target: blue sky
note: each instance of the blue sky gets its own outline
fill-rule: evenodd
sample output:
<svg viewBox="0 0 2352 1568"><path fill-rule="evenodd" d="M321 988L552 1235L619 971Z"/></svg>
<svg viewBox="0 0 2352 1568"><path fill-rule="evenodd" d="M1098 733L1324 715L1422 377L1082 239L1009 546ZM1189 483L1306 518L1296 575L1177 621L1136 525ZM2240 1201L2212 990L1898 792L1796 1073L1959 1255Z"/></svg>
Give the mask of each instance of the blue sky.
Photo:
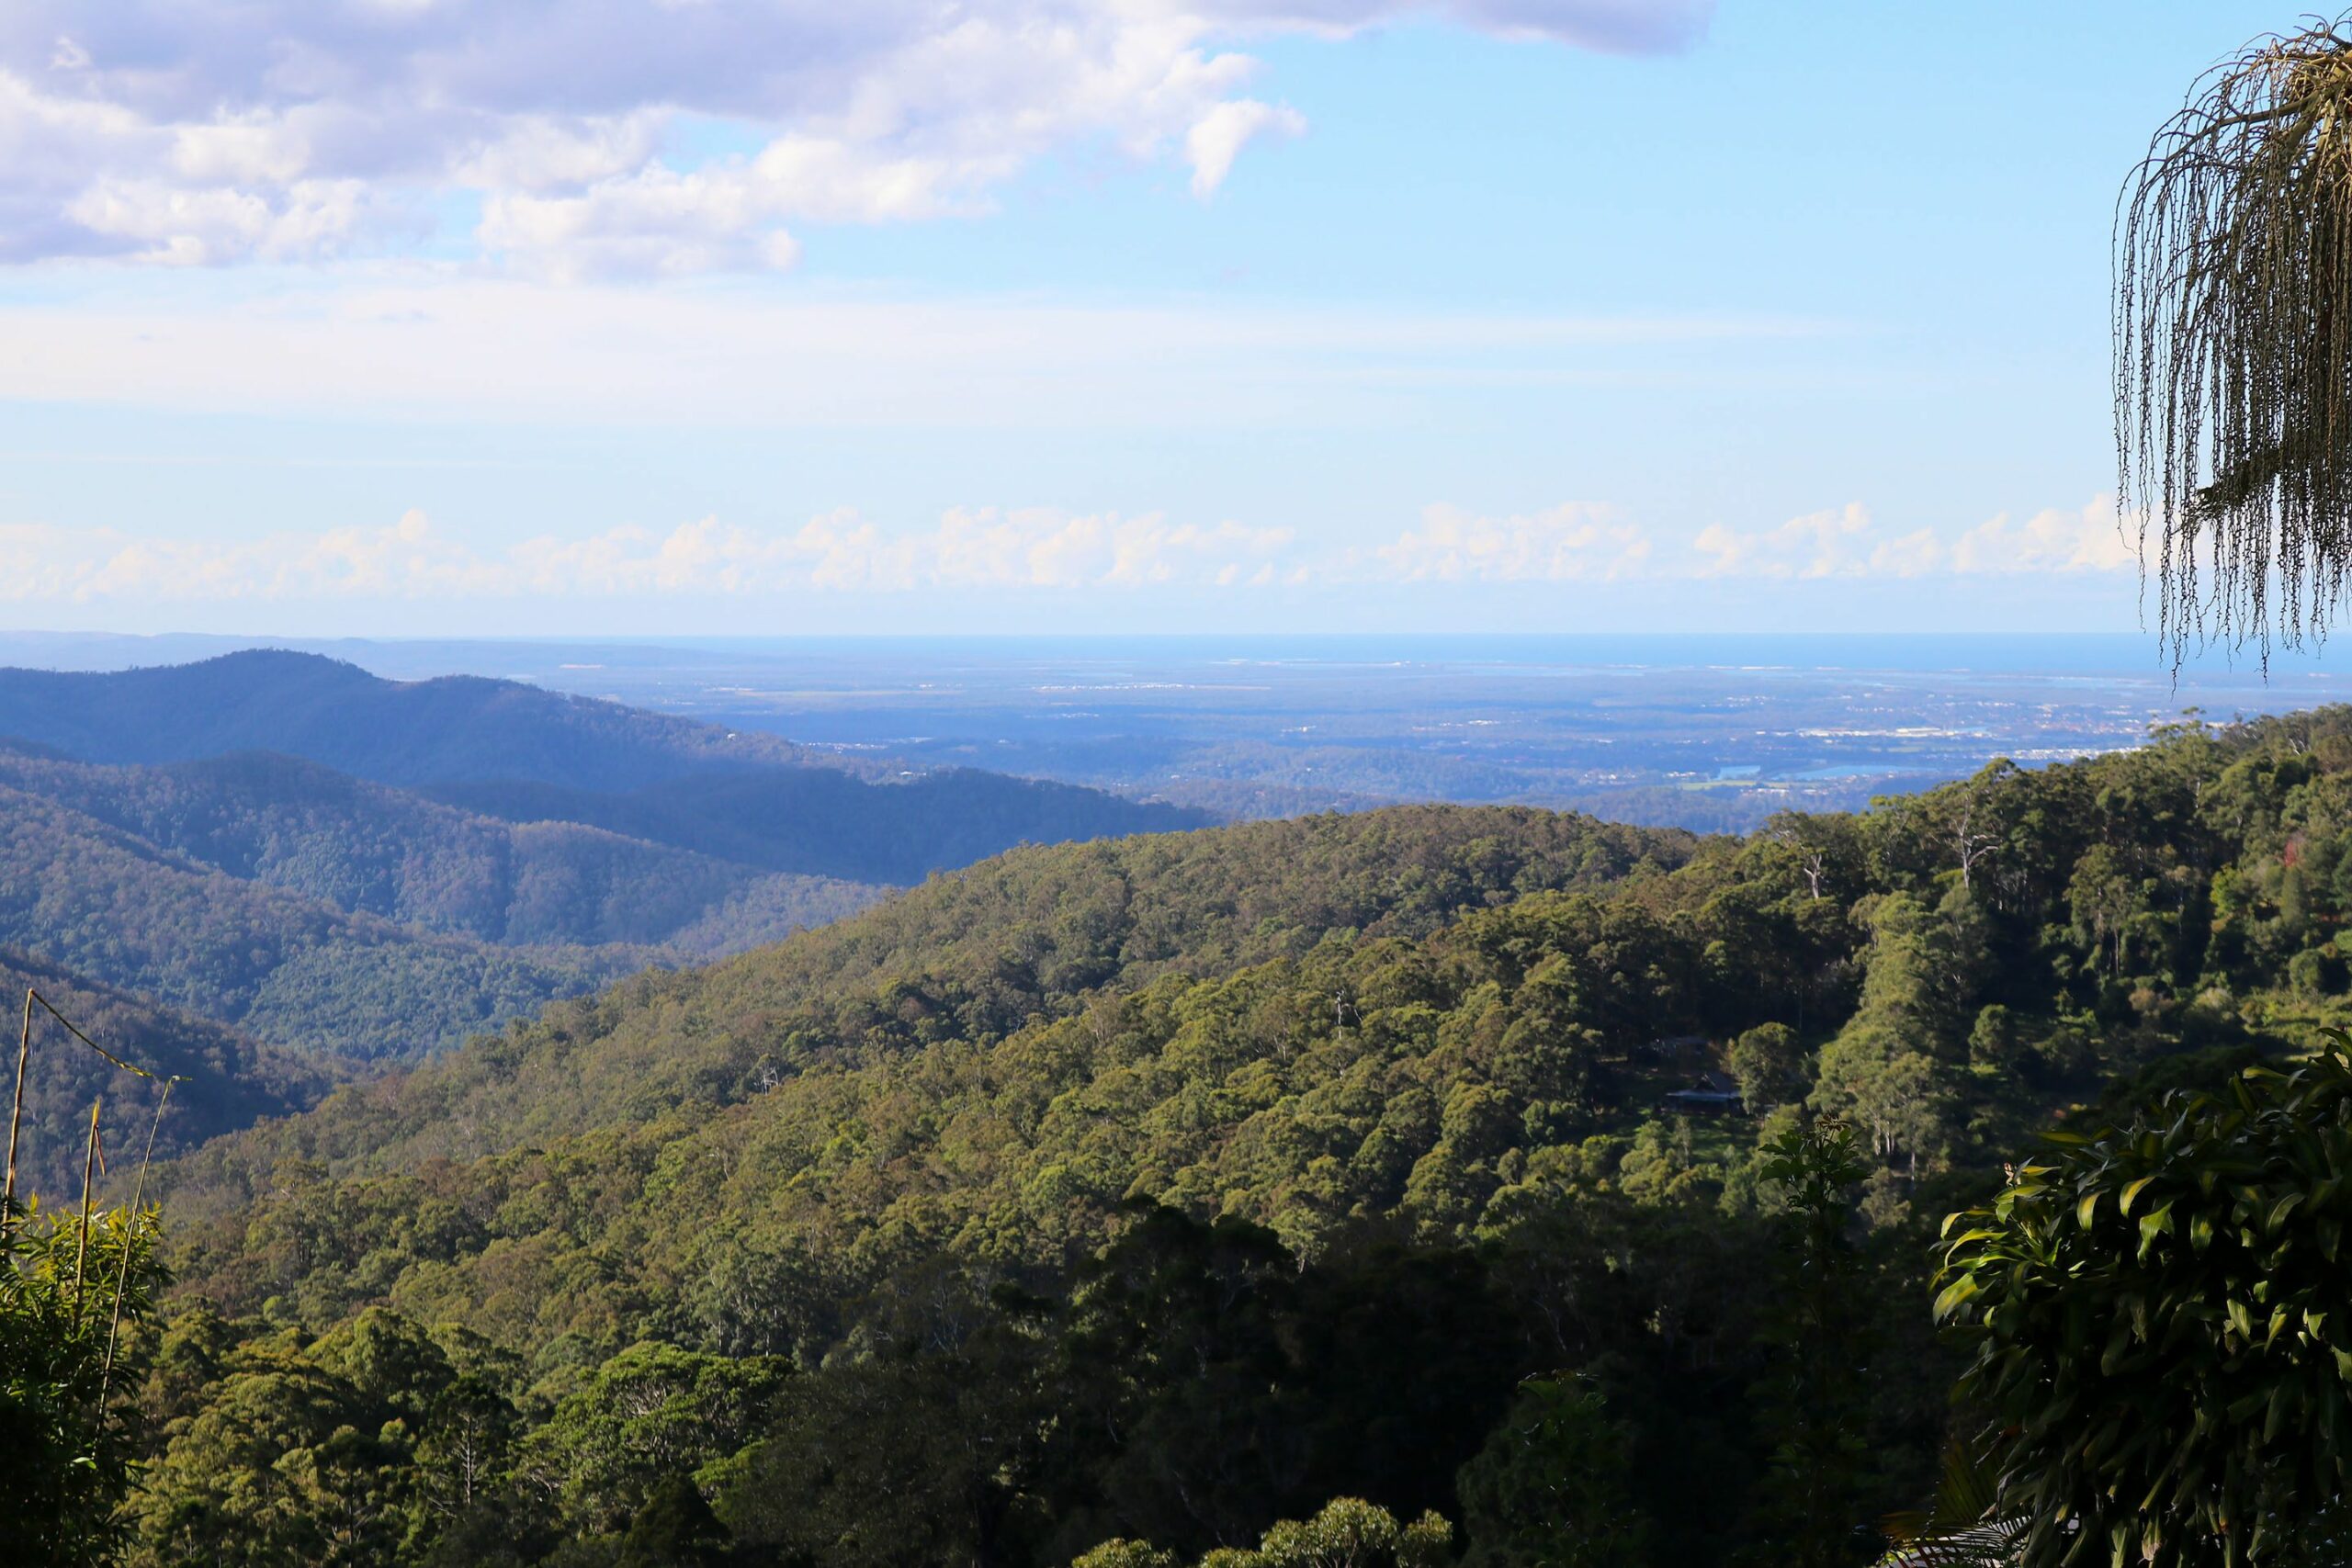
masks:
<svg viewBox="0 0 2352 1568"><path fill-rule="evenodd" d="M17 627L398 635L1255 630L2126 630L2140 625L2137 560L2114 526L2108 394L2108 223L2121 176L2197 72L2291 12L2232 3L1919 6L1500 0L1429 9L1373 0L973 0L947 37L933 6L707 0L688 31L652 0L241 6L82 7L35 0L1 23L0 333L0 615Z"/></svg>

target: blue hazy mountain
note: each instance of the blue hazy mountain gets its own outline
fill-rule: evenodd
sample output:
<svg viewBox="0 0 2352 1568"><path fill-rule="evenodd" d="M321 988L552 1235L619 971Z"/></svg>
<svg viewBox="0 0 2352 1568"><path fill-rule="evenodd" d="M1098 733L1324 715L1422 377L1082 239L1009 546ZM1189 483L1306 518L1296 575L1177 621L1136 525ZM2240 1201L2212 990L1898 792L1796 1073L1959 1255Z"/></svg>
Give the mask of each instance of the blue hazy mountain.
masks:
<svg viewBox="0 0 2352 1568"><path fill-rule="evenodd" d="M872 883L908 882L1017 845L1187 828L1211 820L1204 812L965 767L908 768L867 755L803 748L768 731L709 723L503 680L464 676L395 682L320 655L267 649L235 652L197 663L102 672L0 669L0 736L16 736L87 762L177 764L245 752L279 752L382 784L431 787L470 810L513 822L574 821L756 867Z"/></svg>

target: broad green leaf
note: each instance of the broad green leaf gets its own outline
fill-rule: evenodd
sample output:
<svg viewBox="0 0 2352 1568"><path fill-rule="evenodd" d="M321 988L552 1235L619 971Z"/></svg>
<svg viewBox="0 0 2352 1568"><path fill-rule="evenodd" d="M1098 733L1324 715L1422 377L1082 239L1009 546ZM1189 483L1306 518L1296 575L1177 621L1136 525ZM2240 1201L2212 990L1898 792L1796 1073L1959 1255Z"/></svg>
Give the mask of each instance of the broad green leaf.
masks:
<svg viewBox="0 0 2352 1568"><path fill-rule="evenodd" d="M1981 1286L1973 1273L1958 1278L1939 1294L1933 1305L1932 1314L1935 1321L1941 1322L1949 1318L1952 1313L1980 1293Z"/></svg>
<svg viewBox="0 0 2352 1568"><path fill-rule="evenodd" d="M2275 1234L2287 1216L2304 1200L2305 1194L2301 1192L2290 1192L2281 1198L2272 1206L2265 1222L2266 1232Z"/></svg>

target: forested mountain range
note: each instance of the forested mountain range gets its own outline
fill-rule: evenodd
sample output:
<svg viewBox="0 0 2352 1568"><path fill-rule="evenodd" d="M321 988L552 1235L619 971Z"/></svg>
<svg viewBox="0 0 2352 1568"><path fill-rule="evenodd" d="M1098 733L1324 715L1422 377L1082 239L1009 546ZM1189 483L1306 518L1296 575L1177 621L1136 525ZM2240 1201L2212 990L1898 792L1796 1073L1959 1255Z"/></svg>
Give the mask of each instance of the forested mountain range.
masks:
<svg viewBox="0 0 2352 1568"><path fill-rule="evenodd" d="M282 755L253 754L153 768L78 763L20 741L0 741L0 943L68 1016L134 1059L192 1064L158 1142L166 1152L300 1106L384 1061L415 1057L645 966L734 952L865 907L880 888L733 864L573 824L503 824ZM28 1068L28 1138L47 1191L71 1172L74 1122L106 1076L92 1055L62 1043L36 1053ZM153 1086L127 1078L111 1096L118 1134ZM23 980L0 970L0 996L21 997Z"/></svg>
<svg viewBox="0 0 2352 1568"><path fill-rule="evenodd" d="M1867 1400L1827 1413L1853 1444L1832 1483L1849 1518L1917 1501L1943 1437L1950 1365L1929 1337L1923 1269L1935 1220L1990 1189L2043 1124L2300 1045L2344 1010L2352 890L2352 711L2331 710L2228 729L2175 728L2143 750L2030 773L2007 767L1859 816L1788 817L1747 840L1701 840L1505 808L1416 808L1017 852L928 883L860 916L698 972L645 976L176 1161L166 1175L185 1290L215 1304L158 1372L156 1412L202 1424L270 1366L343 1380L344 1420L389 1407L349 1370L353 1337L410 1336L487 1377L512 1427L503 1508L548 1533L499 1547L515 1561L609 1562L648 1510L712 1508L747 1562L1060 1562L1114 1535L1196 1554L1343 1495L1461 1521L1478 1562L1516 1463L1506 1435L1550 1421L1603 1457L1577 1508L1616 1520L1614 1564L1714 1563L1775 1534L1773 1453L1789 1415L1784 1234L1768 1147L1806 1106L1860 1131L1867 1263L1849 1334L1872 1368ZM183 1437L165 1448L148 1506L229 1509L235 1466L313 1452L325 1427L235 1459ZM415 1500L441 1486L429 1438L412 1435L368 1483ZM1750 1116L1694 1120L1668 1097L1711 1072L1736 1083Z"/></svg>
<svg viewBox="0 0 2352 1568"><path fill-rule="evenodd" d="M154 767L83 764L21 742L0 741L0 787L48 799L171 853L238 878L279 887L349 914L371 915L420 930L508 945L628 943L707 957L763 943L860 908L880 893L873 886L723 861L561 819L494 820L283 754L246 753Z"/></svg>
<svg viewBox="0 0 2352 1568"><path fill-rule="evenodd" d="M187 666L94 676L0 670L0 940L84 977L344 1065L420 1055L626 973L738 952L858 909L881 894L880 878L910 879L1023 842L1188 824L1197 818L1089 791L963 771L911 774L623 707L485 680L392 682L317 656L250 652ZM428 779L455 796L480 795L495 816L431 798L406 784Z"/></svg>
<svg viewBox="0 0 2352 1568"><path fill-rule="evenodd" d="M89 763L196 763L254 752L279 753L376 784L428 790L451 806L514 823L571 821L756 868L873 884L905 883L1023 843L1200 827L1206 814L1129 800L1095 790L963 769L909 771L882 759L805 749L766 733L734 730L514 682L466 677L394 682L318 655L254 650L187 665L101 673L0 669L0 732Z"/></svg>

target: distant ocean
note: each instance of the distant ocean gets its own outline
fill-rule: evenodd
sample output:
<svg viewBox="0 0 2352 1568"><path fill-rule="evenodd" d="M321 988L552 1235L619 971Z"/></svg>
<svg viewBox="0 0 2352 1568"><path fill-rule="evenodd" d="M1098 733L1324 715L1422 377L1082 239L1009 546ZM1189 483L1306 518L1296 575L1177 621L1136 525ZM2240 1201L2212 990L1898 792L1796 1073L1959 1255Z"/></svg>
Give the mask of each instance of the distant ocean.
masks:
<svg viewBox="0 0 2352 1568"><path fill-rule="evenodd" d="M2061 633L2027 636L1985 634L1565 633L1545 635L1398 634L1001 637L679 637L599 639L611 650L641 658L658 649L727 658L851 660L936 657L1009 663L1136 660L1146 662L1233 661L1373 667L1401 662L1521 669L1570 668L1932 671L2050 675L2115 675L2169 682L2175 671L2170 653L2153 634ZM2258 684L2313 674L2352 674L2352 641L2342 649L2272 649L2267 663L2256 649L2210 648L2190 652L2180 664L2181 680Z"/></svg>

